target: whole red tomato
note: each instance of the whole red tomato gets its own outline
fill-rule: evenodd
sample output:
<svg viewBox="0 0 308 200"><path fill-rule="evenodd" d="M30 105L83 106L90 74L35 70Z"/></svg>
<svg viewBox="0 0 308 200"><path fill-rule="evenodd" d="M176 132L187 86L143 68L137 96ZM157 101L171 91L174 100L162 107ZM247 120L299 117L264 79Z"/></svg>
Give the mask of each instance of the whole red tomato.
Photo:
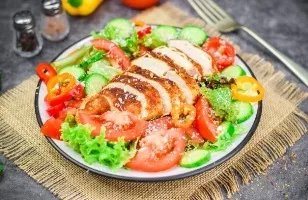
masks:
<svg viewBox="0 0 308 200"><path fill-rule="evenodd" d="M132 8L138 9L142 9L147 8L153 6L159 2L159 0L122 0L122 2L123 4Z"/></svg>

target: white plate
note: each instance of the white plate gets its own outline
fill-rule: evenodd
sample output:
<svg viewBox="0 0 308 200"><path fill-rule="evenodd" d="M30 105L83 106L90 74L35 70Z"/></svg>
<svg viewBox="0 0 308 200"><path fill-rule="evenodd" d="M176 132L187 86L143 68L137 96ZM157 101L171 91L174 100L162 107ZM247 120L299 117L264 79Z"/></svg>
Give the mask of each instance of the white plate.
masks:
<svg viewBox="0 0 308 200"><path fill-rule="evenodd" d="M188 168L177 167L167 170L167 171L151 173L122 169L115 171L110 170L109 168L97 163L91 165L85 162L79 153L76 152L62 141L55 140L48 137L46 137L53 147L66 158L84 169L106 176L125 180L142 181L162 181L173 180L190 176L195 175L215 167L229 159L245 146L253 134L258 125L262 110L262 102L253 104L254 113L252 117L241 125L246 129L244 133L237 137L231 145L226 150L219 152L215 152L211 154L211 160L202 166L195 168L188 169ZM47 92L45 84L39 81L35 96L35 106L37 119L40 126L49 118L49 116L46 111L47 105L44 100L44 98ZM60 59L66 56L75 49L89 43L92 38L89 36L73 44L57 56L54 60ZM249 76L254 76L252 72L245 62L237 55L235 62L243 68Z"/></svg>

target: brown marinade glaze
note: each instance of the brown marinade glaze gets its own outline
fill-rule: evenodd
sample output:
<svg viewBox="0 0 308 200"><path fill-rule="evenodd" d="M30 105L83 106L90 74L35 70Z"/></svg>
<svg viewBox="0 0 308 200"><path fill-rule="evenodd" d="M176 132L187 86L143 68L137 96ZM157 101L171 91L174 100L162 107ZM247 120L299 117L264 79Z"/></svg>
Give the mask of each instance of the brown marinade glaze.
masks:
<svg viewBox="0 0 308 200"><path fill-rule="evenodd" d="M109 98L112 102L115 108L116 108L121 111L127 111L132 113L136 115L137 116L139 116L141 112L141 104L136 98L136 96L130 93L126 92L122 89L118 88L107 88L109 89L104 89L101 93L101 94L109 97Z"/></svg>
<svg viewBox="0 0 308 200"><path fill-rule="evenodd" d="M134 88L144 95L147 101L147 105L148 117L145 119L149 119L156 118L162 116L164 111L164 107L158 91L153 86L146 82L142 81L138 79L125 74L122 74L117 76L110 82L118 82L123 83L130 86Z"/></svg>
<svg viewBox="0 0 308 200"><path fill-rule="evenodd" d="M200 89L198 84L195 79L186 72L186 70L178 65L172 60L168 57L159 53L153 52L149 52L149 54L153 57L158 59L166 63L172 68L173 68L176 73L184 80L186 84L190 89L190 90L192 93L194 98L192 99L195 101L199 93L199 91Z"/></svg>

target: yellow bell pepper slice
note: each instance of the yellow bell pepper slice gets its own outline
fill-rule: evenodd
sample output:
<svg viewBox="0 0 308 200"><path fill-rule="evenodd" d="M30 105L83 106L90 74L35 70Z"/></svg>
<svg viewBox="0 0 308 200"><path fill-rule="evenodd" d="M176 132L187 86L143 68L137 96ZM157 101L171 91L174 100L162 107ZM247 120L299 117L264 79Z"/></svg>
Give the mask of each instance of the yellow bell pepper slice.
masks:
<svg viewBox="0 0 308 200"><path fill-rule="evenodd" d="M80 16L86 16L91 14L103 1L104 0L62 0L62 4L65 11L69 14L75 16L79 15Z"/></svg>
<svg viewBox="0 0 308 200"><path fill-rule="evenodd" d="M245 76L240 76L235 80L235 84L233 84L231 85L232 95L233 98L241 101L250 102L254 102L261 101L264 97L265 90L261 84L255 79L253 77Z"/></svg>

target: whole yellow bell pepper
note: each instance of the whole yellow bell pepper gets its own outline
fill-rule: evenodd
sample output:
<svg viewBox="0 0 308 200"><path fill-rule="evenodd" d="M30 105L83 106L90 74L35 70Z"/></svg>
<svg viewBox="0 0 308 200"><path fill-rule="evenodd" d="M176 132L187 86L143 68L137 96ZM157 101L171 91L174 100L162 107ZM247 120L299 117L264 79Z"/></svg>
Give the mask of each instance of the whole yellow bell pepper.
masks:
<svg viewBox="0 0 308 200"><path fill-rule="evenodd" d="M64 9L65 10L69 13L68 14L75 16L78 15L82 16L86 16L92 13L103 1L104 0L62 0L62 4Z"/></svg>

